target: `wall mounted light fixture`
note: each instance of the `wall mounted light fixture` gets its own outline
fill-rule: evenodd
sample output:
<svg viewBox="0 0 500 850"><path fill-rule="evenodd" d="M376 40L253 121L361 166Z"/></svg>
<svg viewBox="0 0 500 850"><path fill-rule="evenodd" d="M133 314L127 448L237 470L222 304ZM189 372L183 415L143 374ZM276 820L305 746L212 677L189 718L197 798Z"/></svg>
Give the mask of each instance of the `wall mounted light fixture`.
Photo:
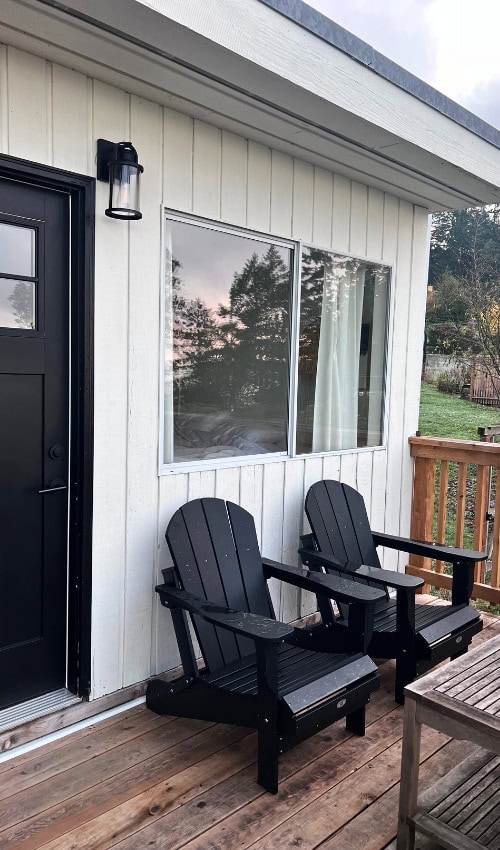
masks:
<svg viewBox="0 0 500 850"><path fill-rule="evenodd" d="M97 140L97 179L109 182L109 204L104 213L109 217L128 220L137 220L143 218L140 209L140 175L144 171L143 166L139 164L137 152L130 142L123 142L115 143L102 139Z"/></svg>

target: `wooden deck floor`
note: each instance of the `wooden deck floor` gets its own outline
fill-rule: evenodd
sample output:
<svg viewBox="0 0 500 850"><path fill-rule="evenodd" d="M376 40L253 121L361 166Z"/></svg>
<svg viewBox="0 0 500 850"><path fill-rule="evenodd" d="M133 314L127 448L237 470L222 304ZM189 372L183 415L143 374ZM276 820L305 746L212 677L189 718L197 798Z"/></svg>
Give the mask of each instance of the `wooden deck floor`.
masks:
<svg viewBox="0 0 500 850"><path fill-rule="evenodd" d="M279 795L265 794L256 782L256 735L241 728L155 716L142 705L0 766L0 850L101 850L112 847L121 850L151 850L155 848L197 850L297 850L380 850L389 846L395 836L403 711L393 701L394 663L381 664L382 686L369 705L366 738L349 736L340 722L288 752L281 760ZM450 740L442 734L426 728L423 735L421 785L431 784L467 754L469 744ZM485 616L485 627L474 644L500 633L500 619Z"/></svg>

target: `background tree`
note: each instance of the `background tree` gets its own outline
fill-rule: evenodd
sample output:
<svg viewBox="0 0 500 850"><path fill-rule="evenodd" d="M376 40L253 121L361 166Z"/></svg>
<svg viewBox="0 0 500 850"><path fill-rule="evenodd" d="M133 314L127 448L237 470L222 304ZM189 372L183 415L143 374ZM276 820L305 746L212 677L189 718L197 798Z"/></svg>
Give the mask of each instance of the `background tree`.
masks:
<svg viewBox="0 0 500 850"><path fill-rule="evenodd" d="M429 280L433 287L432 296L429 300L426 320L427 350L451 355L462 365L469 364L473 356L479 355L478 364L492 377L500 373L500 206L496 205L485 209L473 209L441 213L434 216L431 240L431 252Z"/></svg>
<svg viewBox="0 0 500 850"><path fill-rule="evenodd" d="M478 208L438 213L433 215L430 252L429 284L438 287L445 271L461 281L469 279L480 270L484 280L496 276L500 265L500 205L495 205L485 208Z"/></svg>
<svg viewBox="0 0 500 850"><path fill-rule="evenodd" d="M473 339L468 322L470 318L470 306L463 280L455 277L448 271L444 271L428 302L426 330L428 350L445 354L456 357L460 355L468 357L474 345Z"/></svg>

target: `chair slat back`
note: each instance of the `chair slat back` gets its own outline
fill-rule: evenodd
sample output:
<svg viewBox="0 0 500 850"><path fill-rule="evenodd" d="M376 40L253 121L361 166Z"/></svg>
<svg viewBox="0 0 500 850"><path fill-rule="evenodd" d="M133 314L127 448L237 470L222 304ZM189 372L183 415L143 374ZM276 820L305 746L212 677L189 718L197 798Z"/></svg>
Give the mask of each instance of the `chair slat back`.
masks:
<svg viewBox="0 0 500 850"><path fill-rule="evenodd" d="M344 562L352 563L354 569L362 564L375 567L381 567L374 543L364 502L360 493L348 485L332 480L324 480L311 485L306 498L305 509L318 549Z"/></svg>
<svg viewBox="0 0 500 850"><path fill-rule="evenodd" d="M274 618L263 570L253 516L238 506L220 499L208 498L189 501L175 513L167 528L166 537L180 584L183 589L215 604ZM216 627L193 615L193 623L207 669L212 672L255 651L255 645L253 641L233 635L228 631Z"/></svg>

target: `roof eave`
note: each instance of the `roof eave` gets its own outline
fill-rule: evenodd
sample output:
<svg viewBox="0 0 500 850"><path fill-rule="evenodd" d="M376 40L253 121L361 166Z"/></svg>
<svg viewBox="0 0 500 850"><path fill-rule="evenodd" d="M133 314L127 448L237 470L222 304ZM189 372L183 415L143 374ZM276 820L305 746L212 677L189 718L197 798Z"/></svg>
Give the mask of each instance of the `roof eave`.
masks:
<svg viewBox="0 0 500 850"><path fill-rule="evenodd" d="M1 36L62 63L141 93L244 135L405 198L433 210L500 202L500 150L370 71L329 44L284 17L259 0L207 0L201 5L193 0L109 0L104 4L99 0L26 0L34 13L29 15L13 0L4 0ZM297 46L308 54L303 68L295 69ZM229 11L238 7L238 22L224 27ZM246 37L251 23L254 37Z"/></svg>

